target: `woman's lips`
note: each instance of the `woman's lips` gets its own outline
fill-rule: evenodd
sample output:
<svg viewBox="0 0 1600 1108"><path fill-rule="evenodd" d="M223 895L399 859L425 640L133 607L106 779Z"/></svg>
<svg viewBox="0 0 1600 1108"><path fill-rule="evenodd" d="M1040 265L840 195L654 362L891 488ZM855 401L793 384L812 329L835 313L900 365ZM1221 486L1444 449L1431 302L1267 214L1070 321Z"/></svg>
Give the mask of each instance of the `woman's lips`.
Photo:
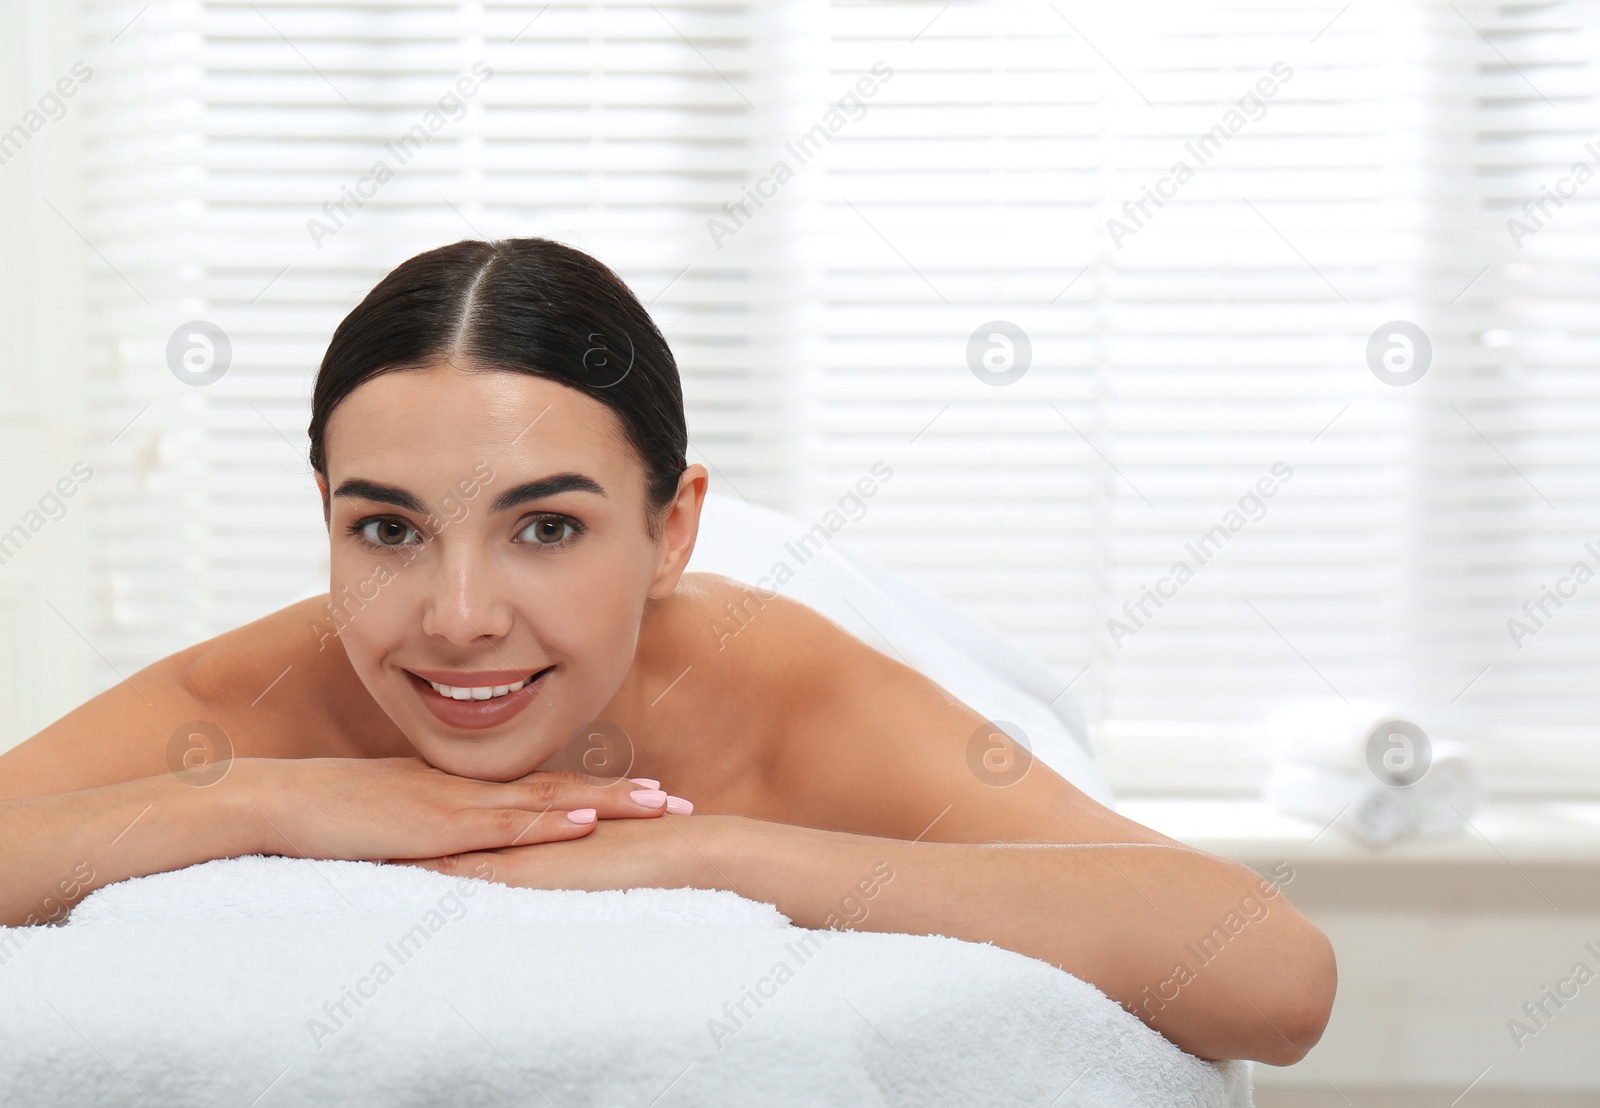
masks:
<svg viewBox="0 0 1600 1108"><path fill-rule="evenodd" d="M488 699L458 700L436 692L429 681L461 688L511 684L529 677L528 672L504 671L465 673L429 670L404 672L420 700L442 722L451 727L464 730L481 730L496 727L515 717L537 698L555 666L537 672L521 689Z"/></svg>

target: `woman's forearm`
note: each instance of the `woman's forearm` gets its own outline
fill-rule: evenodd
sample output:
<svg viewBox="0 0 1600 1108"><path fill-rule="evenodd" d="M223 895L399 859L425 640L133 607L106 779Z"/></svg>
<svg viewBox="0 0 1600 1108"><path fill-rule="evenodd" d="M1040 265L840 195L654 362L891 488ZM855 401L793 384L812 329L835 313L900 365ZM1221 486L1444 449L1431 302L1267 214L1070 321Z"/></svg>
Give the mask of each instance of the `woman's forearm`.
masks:
<svg viewBox="0 0 1600 1108"><path fill-rule="evenodd" d="M201 788L165 774L81 791L0 801L0 926L25 926L62 921L75 904L97 888L132 877L172 870L213 859L258 851L256 822L242 817L248 812L239 781L229 779Z"/></svg>
<svg viewBox="0 0 1600 1108"><path fill-rule="evenodd" d="M1272 885L1238 864L1188 848L1141 844L1043 845L920 843L739 819L720 828L711 858L745 896L773 903L800 926L942 935L997 945L1051 963L1097 986L1184 1049L1207 1058L1250 1058L1275 1064L1296 1062L1319 1038L1334 991L1334 962L1328 941Z"/></svg>

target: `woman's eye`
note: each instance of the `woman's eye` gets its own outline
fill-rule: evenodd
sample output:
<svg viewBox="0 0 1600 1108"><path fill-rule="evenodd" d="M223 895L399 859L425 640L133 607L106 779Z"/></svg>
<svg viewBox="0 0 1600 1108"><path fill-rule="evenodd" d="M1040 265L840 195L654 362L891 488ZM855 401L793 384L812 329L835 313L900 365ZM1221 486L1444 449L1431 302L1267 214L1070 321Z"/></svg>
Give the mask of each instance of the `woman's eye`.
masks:
<svg viewBox="0 0 1600 1108"><path fill-rule="evenodd" d="M519 541L551 546L560 545L575 535L577 530L572 521L556 517L543 517L533 521L519 534Z"/></svg>
<svg viewBox="0 0 1600 1108"><path fill-rule="evenodd" d="M367 521L360 526L359 533L367 542L381 546L394 546L407 545L417 533L415 528L399 520L393 519L375 519Z"/></svg>

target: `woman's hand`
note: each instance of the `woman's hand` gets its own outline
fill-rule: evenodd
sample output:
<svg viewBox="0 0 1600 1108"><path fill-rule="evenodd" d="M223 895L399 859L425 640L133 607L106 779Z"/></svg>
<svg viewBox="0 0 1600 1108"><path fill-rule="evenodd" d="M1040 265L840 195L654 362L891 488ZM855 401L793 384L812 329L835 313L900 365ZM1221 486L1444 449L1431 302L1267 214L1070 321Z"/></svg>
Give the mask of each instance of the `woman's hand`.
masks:
<svg viewBox="0 0 1600 1108"><path fill-rule="evenodd" d="M402 862L448 875L477 877L515 887L598 891L611 889L687 887L733 889L732 881L716 861L720 844L750 821L738 816L708 815L688 817L667 815L660 819L641 821L618 820L602 821L581 841L523 846L461 853Z"/></svg>
<svg viewBox="0 0 1600 1108"><path fill-rule="evenodd" d="M422 858L582 838L603 821L643 819L649 822L669 811L692 811L688 803L662 793L651 781L596 777L581 773L536 771L509 782L489 782L456 776L433 767L420 757L392 758L238 759L228 782L243 800L240 818L256 822L263 853L323 859L365 860Z"/></svg>

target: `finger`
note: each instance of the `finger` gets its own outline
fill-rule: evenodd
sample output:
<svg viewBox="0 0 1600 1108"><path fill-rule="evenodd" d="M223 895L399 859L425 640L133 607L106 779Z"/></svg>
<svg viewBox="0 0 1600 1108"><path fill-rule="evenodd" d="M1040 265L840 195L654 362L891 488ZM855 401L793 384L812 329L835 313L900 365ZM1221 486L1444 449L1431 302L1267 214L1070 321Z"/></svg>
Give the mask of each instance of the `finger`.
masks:
<svg viewBox="0 0 1600 1108"><path fill-rule="evenodd" d="M464 809L458 814L457 837L441 853L494 849L579 838L591 832L598 816L592 807L533 811L517 808L489 809Z"/></svg>
<svg viewBox="0 0 1600 1108"><path fill-rule="evenodd" d="M651 782L650 786L625 778L603 778L569 772L537 772L505 785L509 794L535 810L548 807L570 810L585 807L595 808L599 818L648 818L666 813L688 814L694 806L685 800L671 796Z"/></svg>
<svg viewBox="0 0 1600 1108"><path fill-rule="evenodd" d="M632 779L615 779L603 785L596 786L596 799L590 801L596 809L600 818L636 818L669 814L686 815L692 813L694 806L689 800L669 794L655 785L645 786Z"/></svg>

